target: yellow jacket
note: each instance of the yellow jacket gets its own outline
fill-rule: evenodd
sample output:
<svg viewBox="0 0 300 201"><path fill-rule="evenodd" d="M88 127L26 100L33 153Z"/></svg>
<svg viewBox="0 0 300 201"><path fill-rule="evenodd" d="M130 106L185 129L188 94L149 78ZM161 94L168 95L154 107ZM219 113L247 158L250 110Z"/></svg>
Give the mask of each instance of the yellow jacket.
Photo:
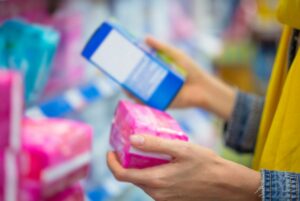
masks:
<svg viewBox="0 0 300 201"><path fill-rule="evenodd" d="M280 0L277 12L277 16L280 22L284 24L284 28L279 47L267 93L266 100L258 136L253 163L254 169L258 170L262 169L288 171L300 173L300 51L298 51L290 70L288 71L288 52L292 33L295 28L300 29L300 0Z"/></svg>

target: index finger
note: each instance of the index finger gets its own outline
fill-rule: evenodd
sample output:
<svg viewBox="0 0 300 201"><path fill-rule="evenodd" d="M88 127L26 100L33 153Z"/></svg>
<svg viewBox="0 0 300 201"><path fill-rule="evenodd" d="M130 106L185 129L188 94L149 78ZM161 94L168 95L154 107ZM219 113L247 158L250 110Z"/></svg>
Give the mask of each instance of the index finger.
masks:
<svg viewBox="0 0 300 201"><path fill-rule="evenodd" d="M178 49L158 40L153 37L149 36L147 36L145 40L146 43L153 48L159 51L161 51L170 57L176 62L180 62L180 60L179 60L184 54Z"/></svg>
<svg viewBox="0 0 300 201"><path fill-rule="evenodd" d="M142 151L155 153L158 154L163 154L168 155L174 158L178 158L183 155L181 154L182 148L183 148L187 147L186 142L175 140L165 139L153 136L147 135L146 135L135 134L130 137L130 141L133 146L138 149Z"/></svg>
<svg viewBox="0 0 300 201"><path fill-rule="evenodd" d="M157 178L165 168L167 168L167 165L162 165L157 167L142 169L127 169L123 168L119 162L115 153L111 152L110 151L107 155L107 163L109 168L112 172L116 179L120 181L133 183L139 185L151 187L159 187L161 186Z"/></svg>

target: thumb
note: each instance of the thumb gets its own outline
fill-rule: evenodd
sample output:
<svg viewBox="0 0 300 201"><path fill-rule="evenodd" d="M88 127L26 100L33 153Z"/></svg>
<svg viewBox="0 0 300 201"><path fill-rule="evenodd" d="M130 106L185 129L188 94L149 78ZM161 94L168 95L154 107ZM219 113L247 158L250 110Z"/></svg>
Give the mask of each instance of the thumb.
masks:
<svg viewBox="0 0 300 201"><path fill-rule="evenodd" d="M143 135L135 134L130 137L130 141L133 147L134 147L142 151L156 153L162 154L166 154L172 157L177 158L181 156L181 152L179 151L181 146L184 146L185 142L177 140L169 140L147 135Z"/></svg>

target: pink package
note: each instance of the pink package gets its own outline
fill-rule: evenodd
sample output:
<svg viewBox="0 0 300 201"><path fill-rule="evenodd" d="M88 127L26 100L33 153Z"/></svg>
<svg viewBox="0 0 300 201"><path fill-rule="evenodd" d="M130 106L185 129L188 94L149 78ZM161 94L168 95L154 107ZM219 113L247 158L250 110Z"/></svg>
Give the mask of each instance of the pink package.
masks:
<svg viewBox="0 0 300 201"><path fill-rule="evenodd" d="M26 172L24 172L22 186L25 190L27 194L28 200L37 200L41 197L47 197L52 196L56 193L63 190L75 182L87 176L91 159L92 137L92 131L91 127L85 124L67 120L50 119L36 120L25 119L23 127L23 149L27 164Z"/></svg>
<svg viewBox="0 0 300 201"><path fill-rule="evenodd" d="M64 191L59 193L51 198L45 199L45 201L83 201L85 200L85 196L84 191L81 185L79 184L75 184Z"/></svg>
<svg viewBox="0 0 300 201"><path fill-rule="evenodd" d="M0 11L0 23L5 20L13 18L19 17L27 19L31 21L39 22L45 19L45 18L49 18L49 14L47 11L47 1L45 0L38 0L40 1L32 0L25 0L27 1L21 0L8 0L4 1L0 1L1 2Z"/></svg>
<svg viewBox="0 0 300 201"><path fill-rule="evenodd" d="M75 56L80 54L82 47L83 25L83 18L81 14L77 12L71 12L63 9L54 15L54 16L47 24L54 27L61 35L61 40L58 47L57 53L55 57L52 70L49 79L48 83L45 90L45 95L49 97L68 88L81 84L83 80L84 68L83 58Z"/></svg>
<svg viewBox="0 0 300 201"><path fill-rule="evenodd" d="M26 178L23 177L21 184L22 190L22 194L21 192L22 197L21 201L34 201L51 200L55 198L57 198L57 196L60 192L64 192L70 186L87 176L90 166L87 164L78 169L70 173L69 173L59 180L56 181L51 184L43 184L39 181L30 179L25 177ZM59 199L61 196L58 197Z"/></svg>
<svg viewBox="0 0 300 201"><path fill-rule="evenodd" d="M171 160L171 157L166 155L161 154L147 153L140 151L132 147L129 139L131 135L138 134L147 134L155 136L166 139L187 141L189 140L188 136L184 133L178 124L171 116L164 112L145 106L137 104L132 103L127 101L120 101L116 110L111 130L110 143L117 153L120 161L123 167L128 168L143 168L150 167L167 163Z"/></svg>
<svg viewBox="0 0 300 201"><path fill-rule="evenodd" d="M10 150L4 150L6 151L1 150L0 153L0 200L3 201L19 201L20 199L20 190L19 192L20 186L19 178L20 174L20 167L19 163L20 159L19 155L18 155L14 153Z"/></svg>
<svg viewBox="0 0 300 201"><path fill-rule="evenodd" d="M10 149L16 151L20 151L20 129L22 112L23 104L23 90L22 79L20 74L12 71L0 70L0 130L0 149Z"/></svg>

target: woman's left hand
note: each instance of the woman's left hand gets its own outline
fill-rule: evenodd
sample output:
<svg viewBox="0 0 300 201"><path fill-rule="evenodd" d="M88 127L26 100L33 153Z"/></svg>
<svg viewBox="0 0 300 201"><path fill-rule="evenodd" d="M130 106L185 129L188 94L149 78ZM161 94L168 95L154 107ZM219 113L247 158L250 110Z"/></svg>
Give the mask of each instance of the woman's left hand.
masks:
<svg viewBox="0 0 300 201"><path fill-rule="evenodd" d="M261 200L257 192L261 184L261 178L260 173L223 159L208 149L195 145L191 143L174 140L166 140L146 135L132 135L131 142L135 148L148 152L152 152L166 154L172 156L172 161L167 164L150 168L142 169L124 169L120 164L114 152L109 152L107 158L108 165L115 177L120 181L129 182L134 184L141 188L156 201L214 201L255 200Z"/></svg>

